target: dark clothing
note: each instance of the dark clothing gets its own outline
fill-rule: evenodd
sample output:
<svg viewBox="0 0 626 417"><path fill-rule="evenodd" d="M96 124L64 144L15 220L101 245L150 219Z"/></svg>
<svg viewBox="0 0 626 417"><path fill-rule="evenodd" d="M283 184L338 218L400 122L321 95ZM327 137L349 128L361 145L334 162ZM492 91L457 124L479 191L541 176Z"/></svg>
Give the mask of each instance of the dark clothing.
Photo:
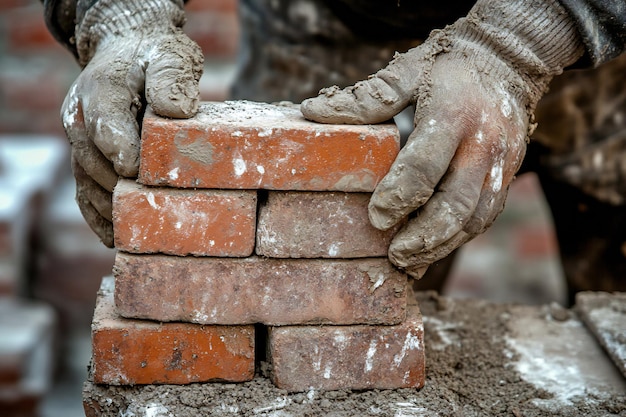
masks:
<svg viewBox="0 0 626 417"><path fill-rule="evenodd" d="M588 57L595 67L596 66L618 56L625 51L626 37L626 0L559 0L575 21L585 43Z"/></svg>
<svg viewBox="0 0 626 417"><path fill-rule="evenodd" d="M403 39L424 39L430 30L440 28L466 14L474 3L470 0L455 0L443 2L439 7L424 2L407 0L390 1L376 0L316 0L324 3L351 30L358 36L382 40ZM626 37L626 2L621 0L559 0L576 22L586 46L588 59L594 66L615 57L625 51ZM45 7L45 17L48 27L55 37L76 55L76 48L73 41L75 24L97 0L42 0ZM260 8L262 0L241 0L251 10Z"/></svg>

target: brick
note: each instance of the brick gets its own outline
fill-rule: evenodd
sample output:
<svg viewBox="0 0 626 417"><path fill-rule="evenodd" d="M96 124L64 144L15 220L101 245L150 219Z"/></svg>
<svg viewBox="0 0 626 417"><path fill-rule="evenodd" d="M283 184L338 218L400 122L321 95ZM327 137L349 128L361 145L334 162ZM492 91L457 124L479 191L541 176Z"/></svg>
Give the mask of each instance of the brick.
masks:
<svg viewBox="0 0 626 417"><path fill-rule="evenodd" d="M3 0L0 4L0 10L4 11L8 11L11 9L27 6L33 3L33 1L31 0Z"/></svg>
<svg viewBox="0 0 626 417"><path fill-rule="evenodd" d="M98 297L92 325L92 337L93 351L91 372L95 383L116 385L153 384L184 384L217 380L233 382L250 381L254 375L254 326L203 326L185 323L161 323L146 321L122 319L115 311L113 293L113 278L107 277L103 281Z"/></svg>
<svg viewBox="0 0 626 417"><path fill-rule="evenodd" d="M62 49L47 28L44 19L44 15L40 5L36 5L29 7L19 8L12 10L5 21L8 44L10 52L16 52L26 48L34 48L38 49L55 48Z"/></svg>
<svg viewBox="0 0 626 417"><path fill-rule="evenodd" d="M283 258L353 258L386 256L389 244L398 227L385 231L380 231L372 226L368 217L368 205L371 193L269 192L267 201L260 207L257 229L256 254L268 257Z"/></svg>
<svg viewBox="0 0 626 417"><path fill-rule="evenodd" d="M205 324L240 324L259 323L278 325L310 323L347 324L397 324L406 317L407 277L392 266L386 258L374 258L355 260L317 260L276 259L255 257L245 258L176 257L161 255L137 255L118 253L114 269L116 280L116 306L119 313L126 317L164 321L178 321Z"/></svg>
<svg viewBox="0 0 626 417"><path fill-rule="evenodd" d="M232 11L221 12L217 11L210 11L208 12L195 12L187 14L187 22L184 28L185 33L198 44L207 58L227 58L235 61L239 45L239 37L240 35L238 15Z"/></svg>
<svg viewBox="0 0 626 417"><path fill-rule="evenodd" d="M271 380L277 387L291 392L304 391L311 389L328 390L350 389L354 390L375 389L421 388L425 383L425 358L423 338L423 325L418 306L410 306L407 321L395 326L298 326L272 327L269 331L269 354L272 364Z"/></svg>
<svg viewBox="0 0 626 417"><path fill-rule="evenodd" d="M306 121L296 106L281 106L241 101L202 103L199 114L190 119L174 120L160 118L149 112L144 119L142 132L141 165L138 182L149 185L163 185L186 188L271 189L275 190L371 192L389 169L399 150L399 134L395 125L389 124L358 126L340 125L325 125Z"/></svg>
<svg viewBox="0 0 626 417"><path fill-rule="evenodd" d="M526 224L513 227L512 235L515 254L521 259L526 260L553 257L558 255L558 245L554 230L549 222L542 224Z"/></svg>
<svg viewBox="0 0 626 417"><path fill-rule="evenodd" d="M117 249L133 253L162 253L174 255L221 256L248 256L254 251L257 196L255 191L201 190L184 190L146 187L129 180L120 180L115 189L113 199L113 212L115 243Z"/></svg>
<svg viewBox="0 0 626 417"><path fill-rule="evenodd" d="M193 12L206 11L220 12L227 13L232 13L236 14L238 5L238 0L194 0L186 3L185 6L186 10Z"/></svg>

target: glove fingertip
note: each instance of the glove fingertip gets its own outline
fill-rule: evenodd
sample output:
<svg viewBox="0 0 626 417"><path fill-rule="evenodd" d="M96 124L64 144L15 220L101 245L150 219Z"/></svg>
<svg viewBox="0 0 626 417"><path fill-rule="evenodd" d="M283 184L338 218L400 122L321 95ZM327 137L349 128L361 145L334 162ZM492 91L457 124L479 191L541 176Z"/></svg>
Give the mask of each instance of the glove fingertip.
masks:
<svg viewBox="0 0 626 417"><path fill-rule="evenodd" d="M394 226L397 222L396 218L390 215L389 210L380 208L370 203L368 210L368 215L371 223L376 229L383 230L387 230Z"/></svg>
<svg viewBox="0 0 626 417"><path fill-rule="evenodd" d="M159 82L152 86L146 88L146 92L147 100L156 114L164 117L177 118L189 118L194 116L198 111L199 95L199 89L198 84L194 81L190 80L183 83L161 83Z"/></svg>

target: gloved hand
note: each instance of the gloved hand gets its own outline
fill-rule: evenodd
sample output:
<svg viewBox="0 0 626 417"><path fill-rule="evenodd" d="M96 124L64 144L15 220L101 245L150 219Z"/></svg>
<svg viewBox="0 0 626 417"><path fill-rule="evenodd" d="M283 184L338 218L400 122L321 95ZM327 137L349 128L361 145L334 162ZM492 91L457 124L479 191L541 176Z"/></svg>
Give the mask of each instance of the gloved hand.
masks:
<svg viewBox="0 0 626 417"><path fill-rule="evenodd" d="M86 221L108 247L113 247L112 209L111 202L113 189L119 176L136 177L139 168L140 130L139 123L147 102L159 115L175 118L191 117L196 113L199 96L198 84L202 71L203 56L199 47L182 32L184 13L182 0L100 0L85 13L75 31L80 64L84 69L74 83L64 101L61 112L64 126L71 145L72 166L77 185L77 202Z"/></svg>
<svg viewBox="0 0 626 417"><path fill-rule="evenodd" d="M576 61L583 53L582 41L569 17L556 0L479 0L467 17L440 31L434 31L423 44L394 58L389 65L366 80L341 90L337 86L322 90L319 96L302 102L301 109L306 118L323 123L377 123L390 119L412 103L416 106L414 129L390 170L374 191L369 206L370 222L379 229L388 229L405 217L415 213L394 238L388 251L392 262L419 279L430 264L442 258L490 226L503 208L508 188L524 157L527 138L534 127L533 110L551 78Z"/></svg>

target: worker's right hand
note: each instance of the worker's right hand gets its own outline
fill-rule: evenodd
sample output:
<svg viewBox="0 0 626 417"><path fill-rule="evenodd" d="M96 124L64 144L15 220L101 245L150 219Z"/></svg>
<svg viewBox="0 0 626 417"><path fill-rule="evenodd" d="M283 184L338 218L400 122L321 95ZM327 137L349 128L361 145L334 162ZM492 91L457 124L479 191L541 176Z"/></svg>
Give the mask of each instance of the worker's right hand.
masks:
<svg viewBox="0 0 626 417"><path fill-rule="evenodd" d="M202 71L203 56L199 47L181 31L184 16L182 0L130 0L122 2L113 0L101 0L88 10L77 26L76 37L80 63L84 68L72 86L62 106L62 119L71 147L72 166L77 186L76 199L84 218L106 246L113 247L112 206L112 192L119 176L134 177L138 174L140 142L139 134L141 118L147 102L156 113L166 117L179 118L191 117L196 113L199 96L198 84Z"/></svg>

